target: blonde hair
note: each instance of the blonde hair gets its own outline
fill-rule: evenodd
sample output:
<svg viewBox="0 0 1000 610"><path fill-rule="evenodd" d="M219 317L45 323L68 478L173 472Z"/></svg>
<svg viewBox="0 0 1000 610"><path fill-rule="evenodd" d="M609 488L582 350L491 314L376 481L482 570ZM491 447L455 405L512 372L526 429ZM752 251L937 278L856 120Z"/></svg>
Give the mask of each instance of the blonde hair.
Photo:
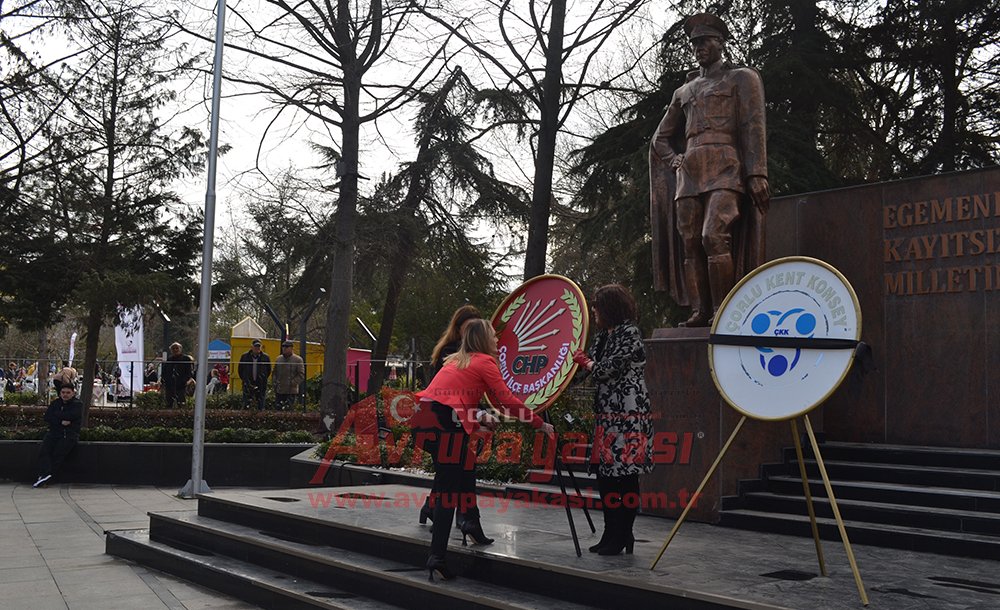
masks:
<svg viewBox="0 0 1000 610"><path fill-rule="evenodd" d="M490 322L484 319L469 320L462 328L462 340L460 348L456 353L449 356L443 360L445 364L454 363L457 368L464 369L470 364L472 353L481 353L496 357L495 345L490 340L490 333L492 329Z"/></svg>
<svg viewBox="0 0 1000 610"><path fill-rule="evenodd" d="M439 339L432 351L431 358L431 363L436 363L441 357L441 353L445 347L461 338L463 329L466 323L471 320L483 318L480 312L474 305L463 305L454 312L448 326Z"/></svg>

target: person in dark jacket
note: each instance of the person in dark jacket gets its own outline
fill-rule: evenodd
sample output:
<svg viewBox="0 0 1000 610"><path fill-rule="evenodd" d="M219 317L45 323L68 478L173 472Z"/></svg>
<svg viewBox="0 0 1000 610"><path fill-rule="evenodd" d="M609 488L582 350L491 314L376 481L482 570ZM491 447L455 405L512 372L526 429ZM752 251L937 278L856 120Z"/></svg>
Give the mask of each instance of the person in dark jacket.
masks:
<svg viewBox="0 0 1000 610"><path fill-rule="evenodd" d="M593 320L599 331L590 350L577 352L573 359L595 382L595 428L591 464L596 465L605 526L600 542L588 549L601 555L632 554L634 547L633 526L640 500L639 476L653 470L652 442L653 432L649 398L644 376L646 360L644 344L637 325L638 315L634 299L624 287L616 283L598 288L592 301Z"/></svg>
<svg viewBox="0 0 1000 610"><path fill-rule="evenodd" d="M50 404L44 416L49 429L43 440L37 466L38 478L33 487L39 487L50 481L57 472L67 456L77 443L79 438L83 406L81 401L77 398L75 388L71 385L65 385L60 388L60 396Z"/></svg>
<svg viewBox="0 0 1000 610"><path fill-rule="evenodd" d="M184 408L186 401L186 388L188 381L194 377L194 362L191 356L183 353L182 345L176 342L170 345L170 353L162 368L162 384L167 409L173 408L175 404Z"/></svg>
<svg viewBox="0 0 1000 610"><path fill-rule="evenodd" d="M267 354L262 352L262 344L260 340L254 339L251 344L251 349L241 356L238 368L238 373L243 385L244 409L251 405L262 411L265 406L265 398L268 379L271 373L271 362Z"/></svg>

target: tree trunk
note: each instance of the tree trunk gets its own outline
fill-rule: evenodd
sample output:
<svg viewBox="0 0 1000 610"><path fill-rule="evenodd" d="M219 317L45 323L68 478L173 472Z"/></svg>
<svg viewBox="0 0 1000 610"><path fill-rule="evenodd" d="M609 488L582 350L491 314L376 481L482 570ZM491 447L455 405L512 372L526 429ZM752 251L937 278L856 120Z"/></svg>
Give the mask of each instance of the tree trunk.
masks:
<svg viewBox="0 0 1000 610"><path fill-rule="evenodd" d="M815 1L798 1L787 4L792 18L791 46L801 57L802 65L815 66L817 71L824 69L818 63L827 61L826 55L822 52L821 33L819 29L819 9ZM791 101L791 114L800 125L804 125L808 134L810 150L820 155L818 143L820 97L807 88L796 87L792 89ZM800 77L806 78L807 74L801 74Z"/></svg>
<svg viewBox="0 0 1000 610"><path fill-rule="evenodd" d="M88 416L93 396L93 389L99 341L99 335L102 325L101 309L97 306L93 306L90 310L87 318L84 363L84 371L81 377L81 400L83 404L83 409L81 421L81 426L85 428L88 426Z"/></svg>
<svg viewBox="0 0 1000 610"><path fill-rule="evenodd" d="M415 221L419 196L413 193L415 187L411 184L403 209L407 214L401 221L396 254L390 266L387 290L378 337L373 355L368 387L369 391L376 391L383 385L385 376L385 362L396 316L412 258L416 250Z"/></svg>
<svg viewBox="0 0 1000 610"><path fill-rule="evenodd" d="M535 161L535 171L524 272L525 280L545 273L549 222L552 196L552 182L556 140L558 128L562 76L561 72L566 0L553 0L550 6L552 13L547 47L545 75L543 80L542 103L540 110L540 125L538 135L538 148Z"/></svg>
<svg viewBox="0 0 1000 610"><path fill-rule="evenodd" d="M342 127L342 172L336 219L332 276L330 286L330 298L325 331L325 342L324 369L321 392L321 415L334 418L329 428L335 430L347 413L349 388L347 376L347 353L349 346L349 331L354 269L356 212L358 198L359 110L360 77L349 73L345 68L344 86L345 100Z"/></svg>
<svg viewBox="0 0 1000 610"><path fill-rule="evenodd" d="M47 328L41 328L38 332L38 349L39 357L36 372L37 390L44 404L49 403L48 382L48 375L50 363L48 359L49 348L48 347Z"/></svg>
<svg viewBox="0 0 1000 610"><path fill-rule="evenodd" d="M433 141L433 127L422 134L418 144L418 150L404 200L399 210L400 224L395 255L390 266L387 290L379 333L372 359L371 373L368 386L370 391L378 390L383 385L385 376L385 361L391 340L394 322L413 256L416 252L417 232L416 224L420 202L424 198L433 168L429 167L430 159L430 148ZM439 112L444 106L453 87L461 75L461 70L456 70L437 94L434 110L431 114L431 125L439 117Z"/></svg>
<svg viewBox="0 0 1000 610"><path fill-rule="evenodd" d="M931 172L938 171L950 172L957 170L958 146L958 118L960 102L963 95L959 87L956 64L960 61L958 56L957 27L955 21L957 14L953 6L945 10L943 15L938 15L941 31L940 52L936 54L941 77L942 99L941 131L938 140L932 148L931 161L927 169Z"/></svg>

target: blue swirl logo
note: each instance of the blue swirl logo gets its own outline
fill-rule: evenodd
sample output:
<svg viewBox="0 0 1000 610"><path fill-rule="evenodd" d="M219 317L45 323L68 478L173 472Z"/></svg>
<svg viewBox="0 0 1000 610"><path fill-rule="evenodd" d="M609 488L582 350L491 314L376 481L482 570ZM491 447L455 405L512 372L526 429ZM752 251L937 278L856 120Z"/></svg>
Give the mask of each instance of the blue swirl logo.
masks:
<svg viewBox="0 0 1000 610"><path fill-rule="evenodd" d="M792 308L785 312L774 310L759 313L752 318L751 325L751 330L757 335L809 338L813 337L817 324L816 316L802 308ZM776 353L775 348L761 347L756 347L761 368L773 377L778 378L794 370L800 361L801 350L796 348L790 362L789 356L784 353Z"/></svg>

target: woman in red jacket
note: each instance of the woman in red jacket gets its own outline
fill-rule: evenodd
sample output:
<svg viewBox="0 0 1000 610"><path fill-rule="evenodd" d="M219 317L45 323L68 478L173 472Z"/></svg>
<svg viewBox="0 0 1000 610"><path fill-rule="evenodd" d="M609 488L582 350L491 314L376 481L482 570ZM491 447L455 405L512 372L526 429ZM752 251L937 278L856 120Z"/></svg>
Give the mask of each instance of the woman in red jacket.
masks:
<svg viewBox="0 0 1000 610"><path fill-rule="evenodd" d="M431 361L432 372L435 376L443 367L445 358L457 352L461 346L462 332L467 323L483 317L478 309L473 305L467 304L458 308L453 314L447 327L432 350ZM429 518L433 522L433 509L430 503L430 497L436 494L437 490L432 488L431 494L419 512L419 524L425 524ZM461 526L461 522L465 520L464 510L460 507L456 514L456 526Z"/></svg>
<svg viewBox="0 0 1000 610"><path fill-rule="evenodd" d="M469 436L479 428L478 405L485 392L507 415L516 417L549 435L554 435L553 426L544 422L510 391L502 379L496 359L497 348L495 331L487 320L472 320L463 329L462 343L459 351L445 359L445 364L426 390L419 392L420 406L412 421L416 430L416 445L431 453L435 469L434 489L438 491L432 501L434 508L431 553L427 563L430 581L436 571L444 579L454 578L444 559L456 505L469 507L461 527L464 545L466 536L471 535L475 541L483 543L493 542L483 533L475 503L475 453L469 442Z"/></svg>

